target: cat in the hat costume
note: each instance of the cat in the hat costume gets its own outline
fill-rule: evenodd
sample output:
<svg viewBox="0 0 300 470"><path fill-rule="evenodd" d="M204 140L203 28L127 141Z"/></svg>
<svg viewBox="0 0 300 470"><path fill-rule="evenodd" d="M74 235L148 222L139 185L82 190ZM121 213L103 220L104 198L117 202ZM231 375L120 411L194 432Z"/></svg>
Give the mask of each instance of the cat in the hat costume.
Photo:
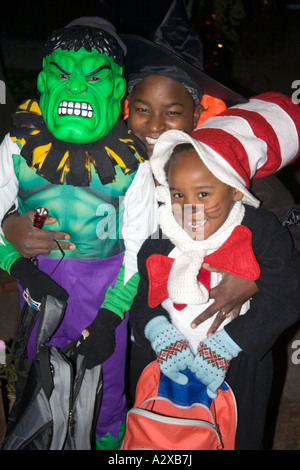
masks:
<svg viewBox="0 0 300 470"><path fill-rule="evenodd" d="M273 215L259 208L259 203L248 190L253 172L270 172L286 158L292 159L298 155L299 143L297 116L291 116L284 130L280 115L285 105L281 95L267 94L252 100L248 104L236 106L229 113L220 115L217 122L189 135L179 131L168 131L160 137L155 147L151 162L153 173L160 185L157 189L160 229L159 236L152 236L143 245L138 256L140 278L139 289L131 310L131 322L135 337L140 344L151 346L155 352L162 372L173 380L182 384L188 382L183 370L190 368L207 387L208 393L213 398L225 378L235 393L238 409L238 424L235 449L262 449L265 419L272 380L272 346L280 334L299 319L300 261L287 230L281 226ZM218 274L212 273L211 278L201 268L204 261L214 267L256 281L260 291L244 307L243 315L229 322L215 333L207 337L209 325L203 324L200 329L190 327L194 317L207 307L209 288L219 281ZM200 163L212 177L226 188L227 193L210 208L214 185L209 181L203 190L204 183L198 176ZM179 218L173 204L178 201L191 205L192 209L187 214L187 225ZM204 206L203 214L197 218L194 200L189 196L198 192L198 203ZM255 152L257 159L256 169L247 164L248 151ZM191 238L202 229L203 240ZM228 213L223 211L224 224L219 216L224 203ZM220 223L213 230L208 227L219 218ZM179 144L187 144L191 147L180 148ZM288 130L289 139L283 137Z"/></svg>

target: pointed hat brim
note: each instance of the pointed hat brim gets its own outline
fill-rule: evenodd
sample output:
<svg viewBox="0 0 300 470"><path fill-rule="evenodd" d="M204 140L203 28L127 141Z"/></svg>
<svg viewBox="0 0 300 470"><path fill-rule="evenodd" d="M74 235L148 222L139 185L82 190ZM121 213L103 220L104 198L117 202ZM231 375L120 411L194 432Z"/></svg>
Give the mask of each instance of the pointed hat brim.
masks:
<svg viewBox="0 0 300 470"><path fill-rule="evenodd" d="M220 99L224 101L228 107L238 104L248 102L248 99L236 92L221 84L198 68L187 62L177 55L161 46L147 39L131 34L121 34L120 36L127 48L127 54L125 58L125 74L126 80L132 74L138 73L144 66L175 66L181 69L189 75L198 85L202 89L204 93Z"/></svg>

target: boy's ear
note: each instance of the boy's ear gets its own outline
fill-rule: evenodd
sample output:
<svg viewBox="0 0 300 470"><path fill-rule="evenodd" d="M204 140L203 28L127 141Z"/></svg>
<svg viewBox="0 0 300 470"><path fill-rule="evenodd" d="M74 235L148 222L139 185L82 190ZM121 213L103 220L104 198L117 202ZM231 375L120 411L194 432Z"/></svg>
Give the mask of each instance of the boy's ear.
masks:
<svg viewBox="0 0 300 470"><path fill-rule="evenodd" d="M234 188L233 191L233 200L234 202L241 201L243 197L244 196L242 192L237 189Z"/></svg>
<svg viewBox="0 0 300 470"><path fill-rule="evenodd" d="M194 111L194 127L195 129L197 125L200 118L200 116L204 108L203 107L200 103L199 105L195 106Z"/></svg>

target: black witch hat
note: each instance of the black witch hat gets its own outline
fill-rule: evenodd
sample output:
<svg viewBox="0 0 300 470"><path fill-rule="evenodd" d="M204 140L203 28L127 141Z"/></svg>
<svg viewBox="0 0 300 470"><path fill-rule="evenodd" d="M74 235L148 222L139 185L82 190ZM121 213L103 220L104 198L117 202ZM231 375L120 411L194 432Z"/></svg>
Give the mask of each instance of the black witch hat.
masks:
<svg viewBox="0 0 300 470"><path fill-rule="evenodd" d="M203 60L203 46L202 39L192 27L188 15L184 0L174 0L170 8L158 29L147 39L135 35L127 34L120 35L127 48L127 54L125 60L125 75L128 81L131 76L139 73L147 67L148 75L152 75L151 71L151 67L176 67L184 71L201 90L204 93L223 100L227 106L230 106L249 101L245 97L221 84L217 81L204 73ZM162 71L159 75L165 75Z"/></svg>

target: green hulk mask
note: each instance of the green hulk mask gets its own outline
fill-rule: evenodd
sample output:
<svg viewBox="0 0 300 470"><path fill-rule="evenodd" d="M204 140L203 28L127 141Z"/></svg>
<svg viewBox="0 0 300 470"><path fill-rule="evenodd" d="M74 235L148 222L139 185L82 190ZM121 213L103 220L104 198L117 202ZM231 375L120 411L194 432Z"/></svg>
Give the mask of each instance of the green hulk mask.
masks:
<svg viewBox="0 0 300 470"><path fill-rule="evenodd" d="M126 83L122 75L122 66L117 64L109 48L95 49L91 41L83 46L78 42L74 45L74 41L68 45L69 49L65 49L65 41L62 46L59 41L55 41L56 49L51 44L53 50L43 58L43 69L39 74L37 84L40 95L40 109L49 131L58 139L66 142L81 143L95 142L108 134L116 124L120 113L121 99L125 93ZM84 28L94 31L94 36L103 33L91 28ZM70 30L66 29L69 35L75 28L70 28ZM109 37L110 42L115 38Z"/></svg>

